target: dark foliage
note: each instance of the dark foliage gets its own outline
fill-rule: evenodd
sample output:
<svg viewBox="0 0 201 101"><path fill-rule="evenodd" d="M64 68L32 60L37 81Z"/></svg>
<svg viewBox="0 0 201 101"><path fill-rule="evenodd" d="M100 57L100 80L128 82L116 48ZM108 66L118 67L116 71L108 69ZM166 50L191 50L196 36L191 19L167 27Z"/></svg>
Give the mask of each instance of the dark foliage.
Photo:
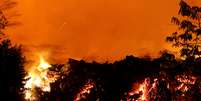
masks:
<svg viewBox="0 0 201 101"><path fill-rule="evenodd" d="M171 97L176 94L172 93L167 87L167 82L171 82L175 81L175 76L179 74L186 73L191 73L194 75L201 76L201 68L199 67L201 63L198 59L197 62L192 63L188 63L188 61L176 61L174 55L169 53L165 51L159 58L153 60L149 60L132 56L128 56L123 60L112 63L104 63L102 64L94 62L92 63L88 63L82 60L80 61L70 59L68 63L70 69L68 74L64 75L56 82L51 84L51 88L52 88L51 92L46 95L41 97L43 100L52 101L73 101L80 90L89 80L95 82L95 86L85 100L84 98L83 101L96 101L97 99L100 101L119 101L125 99L127 92L131 90L133 82L138 82L144 80L144 78L148 77L153 80L153 78L159 78L158 92L157 101L170 101L175 98ZM200 92L192 89L193 94L193 98L197 99L200 98ZM134 98L137 98L141 95L133 95ZM61 67L56 67L61 69L65 65L60 65ZM194 85L195 89L197 84ZM189 67L195 67L190 69ZM165 78L165 82L163 79L161 78ZM201 82L196 82L199 83Z"/></svg>
<svg viewBox="0 0 201 101"><path fill-rule="evenodd" d="M174 47L179 47L181 48L180 52L182 57L184 56L186 58L190 58L194 60L195 56L199 56L199 58L201 54L200 49L200 40L201 20L201 7L195 6L191 6L187 4L184 0L181 0L180 4L179 17L172 17L171 22L177 25L180 31L175 32L171 34L171 35L166 38L167 41L172 43Z"/></svg>
<svg viewBox="0 0 201 101"><path fill-rule="evenodd" d="M3 30L7 27L8 23L8 21L1 10L0 11L0 75L1 79L0 88L0 94L1 100L6 99L6 101L18 101L23 99L22 92L20 88L24 86L23 85L22 82L25 75L25 72L23 68L24 58L22 55L21 47L16 45L12 45L10 40L6 38L5 33L4 35ZM7 7L11 2L4 1L6 2L3 2L7 5L2 5L1 9L8 9L3 7Z"/></svg>
<svg viewBox="0 0 201 101"><path fill-rule="evenodd" d="M1 82L1 91L0 89L1 94L1 98L10 99L9 101L12 101L21 99L20 92L20 88L24 86L23 85L22 82L25 75L24 69L23 68L24 58L22 57L21 48L16 46L11 46L10 40L4 40L0 45L0 76L2 77Z"/></svg>

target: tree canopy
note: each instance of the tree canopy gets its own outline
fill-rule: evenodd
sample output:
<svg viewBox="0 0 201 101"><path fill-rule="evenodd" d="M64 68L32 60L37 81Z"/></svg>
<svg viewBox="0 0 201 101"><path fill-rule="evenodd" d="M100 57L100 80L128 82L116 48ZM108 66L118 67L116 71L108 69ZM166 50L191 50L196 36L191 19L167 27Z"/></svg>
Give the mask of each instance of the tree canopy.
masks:
<svg viewBox="0 0 201 101"><path fill-rule="evenodd" d="M187 4L184 0L181 0L180 5L179 3L180 7L178 14L180 15L177 17L172 17L171 22L177 25L178 26L178 30L175 32L174 32L169 36L165 39L169 42L171 42L174 47L178 47L182 49L180 49L180 54L182 57L189 58L196 58L201 56L200 46L201 44L201 7L195 6L191 6Z"/></svg>
<svg viewBox="0 0 201 101"><path fill-rule="evenodd" d="M0 10L0 74L1 80L0 87L1 99L6 99L9 101L21 100L22 98L20 92L22 92L20 88L24 85L23 84L22 82L25 75L25 72L23 68L24 60L21 49L21 46L15 45L13 45L9 39L5 35L4 30L8 25L9 20L8 20L3 12L3 11L8 8L4 8L9 6L9 3L5 1L4 3L6 3L5 5L3 4Z"/></svg>

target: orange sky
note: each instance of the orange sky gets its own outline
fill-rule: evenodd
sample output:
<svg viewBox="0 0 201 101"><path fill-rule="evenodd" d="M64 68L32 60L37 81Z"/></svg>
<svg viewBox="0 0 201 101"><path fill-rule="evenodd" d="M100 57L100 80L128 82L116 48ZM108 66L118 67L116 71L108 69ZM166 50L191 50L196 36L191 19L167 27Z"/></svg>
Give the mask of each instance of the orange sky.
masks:
<svg viewBox="0 0 201 101"><path fill-rule="evenodd" d="M107 59L112 57L112 59L119 59L124 56L128 54L133 54L138 55L149 54L153 56L159 53L159 51L167 47L164 40L166 35L174 31L175 25L170 24L170 20L171 16L177 15L178 9L178 0L55 0L17 0L18 4L13 10L13 12L16 12L21 15L13 18L16 21L22 23L17 26L13 26L8 29L9 37L16 43L21 44L32 53L38 50L48 51L52 54L51 57L54 61L66 61L66 58L69 57L78 59L82 58L93 59L97 59L101 58ZM201 5L201 0L189 0L192 4Z"/></svg>

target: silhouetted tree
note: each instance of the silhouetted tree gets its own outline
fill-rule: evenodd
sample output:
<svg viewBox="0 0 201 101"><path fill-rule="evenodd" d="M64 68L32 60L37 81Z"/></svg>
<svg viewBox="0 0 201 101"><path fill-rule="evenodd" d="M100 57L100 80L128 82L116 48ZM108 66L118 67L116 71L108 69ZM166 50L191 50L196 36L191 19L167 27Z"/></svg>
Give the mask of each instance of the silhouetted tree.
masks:
<svg viewBox="0 0 201 101"><path fill-rule="evenodd" d="M179 30L173 33L165 39L168 40L166 41L172 42L173 46L181 48L180 50L180 54L181 56L186 58L187 59L193 59L196 57L201 55L200 49L201 39L200 41L201 31L201 7L195 6L190 6L183 0L181 0L180 4L179 17L172 17L171 22L177 25Z"/></svg>
<svg viewBox="0 0 201 101"><path fill-rule="evenodd" d="M2 9L6 9L5 7L9 6L8 2L4 2L7 4L1 6L0 13L0 52L0 75L1 79L0 88L1 89L0 92L1 99L3 99L7 101L13 101L18 100L16 101L22 100L22 92L20 88L23 87L23 83L22 82L25 75L25 72L23 68L24 58L22 54L21 47L22 46L12 45L10 40L7 38L3 32L3 31L8 25L8 20L5 16L2 10Z"/></svg>

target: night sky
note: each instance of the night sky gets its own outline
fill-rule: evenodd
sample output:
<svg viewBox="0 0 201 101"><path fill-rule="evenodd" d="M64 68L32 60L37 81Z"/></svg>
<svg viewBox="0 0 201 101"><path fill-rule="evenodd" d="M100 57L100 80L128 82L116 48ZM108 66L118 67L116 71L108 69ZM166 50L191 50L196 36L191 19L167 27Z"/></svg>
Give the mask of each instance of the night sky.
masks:
<svg viewBox="0 0 201 101"><path fill-rule="evenodd" d="M126 55L131 54L140 56L145 55L157 56L160 50L166 49L170 49L165 40L165 36L175 31L176 26L170 23L171 16L177 16L179 0L55 0L17 0L17 6L6 12L9 16L16 15L10 18L11 21L19 22L20 24L8 28L7 32L12 41L15 43L23 45L25 53L30 55L37 51L48 51L51 57L54 62L64 62L69 57L77 59L98 60L115 60L120 59ZM188 0L188 3L195 5L201 5L201 0Z"/></svg>

